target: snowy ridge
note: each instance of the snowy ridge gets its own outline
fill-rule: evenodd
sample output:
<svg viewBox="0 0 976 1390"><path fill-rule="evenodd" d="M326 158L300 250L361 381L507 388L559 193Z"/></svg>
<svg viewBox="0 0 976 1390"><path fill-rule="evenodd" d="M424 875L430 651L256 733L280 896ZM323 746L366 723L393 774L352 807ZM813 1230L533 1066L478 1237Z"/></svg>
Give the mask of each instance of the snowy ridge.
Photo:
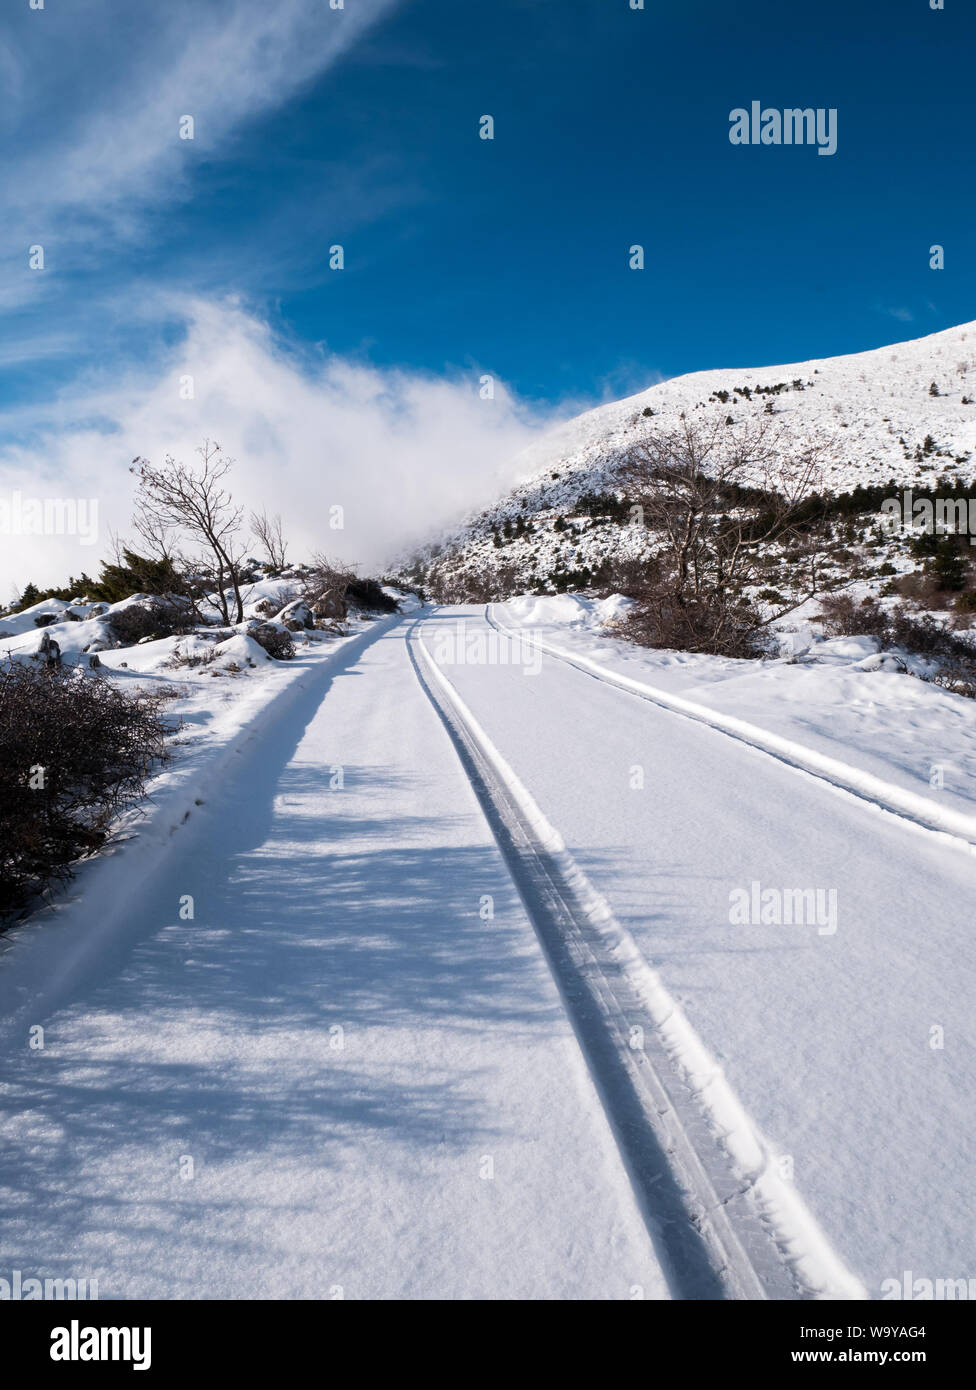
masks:
<svg viewBox="0 0 976 1390"><path fill-rule="evenodd" d="M690 1207L693 1221L710 1251L725 1297L804 1297L862 1299L868 1296L863 1284L844 1266L794 1188L780 1176L774 1155L737 1098L719 1066L632 937L572 857L563 840L426 648L419 621L411 635L439 694L423 681L455 735L482 768L481 782L501 820L544 879L543 894L556 897L555 908L546 915L577 967L569 980L560 981L565 995L578 992L581 982L644 1101L643 1121L656 1135ZM552 961L557 957L522 882L518 886ZM640 1047L633 1047L634 1022L642 1016L651 1024ZM682 1079L698 1113L674 1084L673 1070ZM663 1052L656 1068L649 1054L655 1039ZM717 1139L728 1158L716 1164ZM545 860L556 865L557 874L546 874ZM787 1265L792 1272L792 1285L783 1283ZM784 1263L778 1264L768 1232ZM592 1052L581 1035L583 1052ZM658 1209L662 1192L655 1188Z"/></svg>
<svg viewBox="0 0 976 1390"><path fill-rule="evenodd" d="M419 552L420 564L494 568L505 561L546 574L557 564L596 567L611 554L635 559L644 553L647 539L641 528L626 526L579 528L555 534L545 525L571 512L581 495L613 492L618 464L643 434L672 428L683 414L705 425L732 419L739 426L766 416L799 448L814 441L827 447L823 487L837 494L861 485L932 483L945 471L972 477L976 439L976 323L968 323L926 337L855 354L759 368L709 369L670 379L624 399L588 411L546 433L515 461L525 480L486 511L469 517L451 533ZM541 521L534 534L495 548L492 534L520 518ZM930 435L936 450L923 457L921 451Z"/></svg>
<svg viewBox="0 0 976 1390"><path fill-rule="evenodd" d="M917 465L906 466L901 436L910 451L931 431L939 445L953 441L956 453L976 450L976 404L964 404L962 398L976 395L976 325L975 321L921 338L853 354L764 367L708 369L673 378L619 401L590 410L563 425L520 455L531 472L524 487L550 470L583 474L594 468L593 482L603 477L602 463L630 444L646 421L642 411L652 409L655 429L673 423L682 411L700 411L708 418L732 414L737 421L763 412L769 400L775 414L800 439L825 433L836 441L838 452L846 455L827 482L834 490L916 475ZM728 403L710 398L723 389L731 394ZM735 388L750 388L751 400L735 394ZM781 383L786 388L774 396L765 393ZM929 395L934 380L940 395Z"/></svg>

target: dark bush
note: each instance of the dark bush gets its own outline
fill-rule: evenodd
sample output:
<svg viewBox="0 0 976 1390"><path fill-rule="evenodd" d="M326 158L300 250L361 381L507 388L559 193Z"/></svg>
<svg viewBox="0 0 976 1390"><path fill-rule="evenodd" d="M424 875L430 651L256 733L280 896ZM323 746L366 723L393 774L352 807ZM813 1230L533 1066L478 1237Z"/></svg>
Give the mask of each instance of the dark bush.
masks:
<svg viewBox="0 0 976 1390"><path fill-rule="evenodd" d="M377 580L370 578L356 578L347 584L345 591L346 600L363 611L388 613L399 612L399 603L391 596L386 594Z"/></svg>
<svg viewBox="0 0 976 1390"><path fill-rule="evenodd" d="M192 609L187 601L176 597L152 597L141 603L133 603L108 615L106 621L114 639L124 646L131 646L145 638L158 639L172 635L186 633L193 628L195 621Z"/></svg>
<svg viewBox="0 0 976 1390"><path fill-rule="evenodd" d="M876 600L870 599L858 603L847 593L825 596L821 602L820 618L825 635L829 637L865 635L874 637L883 643L888 633L888 619L884 610Z"/></svg>
<svg viewBox="0 0 976 1390"><path fill-rule="evenodd" d="M630 518L630 505L626 498L620 499L613 493L599 493L587 492L580 495L574 507L574 515L585 515L593 518L607 517L617 522L627 522Z"/></svg>
<svg viewBox="0 0 976 1390"><path fill-rule="evenodd" d="M112 602L117 602L134 594L167 595L186 592L186 581L170 559L160 560L142 556L126 548L116 563L103 563L99 581L80 586L94 598Z"/></svg>
<svg viewBox="0 0 976 1390"><path fill-rule="evenodd" d="M736 658L756 658L765 654L773 643L766 629L757 628L755 617L745 600L736 602L677 600L668 584L652 582L634 600L634 604L627 614L608 625L608 631L644 646L714 654Z"/></svg>
<svg viewBox="0 0 976 1390"><path fill-rule="evenodd" d="M648 562L642 559L617 555L609 557L602 565L598 574L599 596L604 597L617 593L630 597L640 596L648 587Z"/></svg>
<svg viewBox="0 0 976 1390"><path fill-rule="evenodd" d="M956 634L927 613L919 617L896 609L890 627L890 642L918 655L931 659L971 665L976 676L976 647L964 637Z"/></svg>
<svg viewBox="0 0 976 1390"><path fill-rule="evenodd" d="M249 629L248 633L268 655L277 660L289 660L295 656L295 645L290 632L279 628L272 624L263 623Z"/></svg>
<svg viewBox="0 0 976 1390"><path fill-rule="evenodd" d="M95 852L109 838L115 818L128 802L142 793L153 764L166 756L158 696L125 693L100 676L31 663L12 663L0 669L0 917L22 910L47 885L70 878L74 860Z"/></svg>

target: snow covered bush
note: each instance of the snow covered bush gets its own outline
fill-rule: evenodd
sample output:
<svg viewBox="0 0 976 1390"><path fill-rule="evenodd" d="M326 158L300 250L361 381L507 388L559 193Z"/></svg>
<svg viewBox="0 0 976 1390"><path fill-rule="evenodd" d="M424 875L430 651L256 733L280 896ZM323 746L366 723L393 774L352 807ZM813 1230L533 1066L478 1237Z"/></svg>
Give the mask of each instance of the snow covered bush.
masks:
<svg viewBox="0 0 976 1390"><path fill-rule="evenodd" d="M95 851L109 839L114 821L124 805L141 794L154 763L166 756L158 696L126 693L101 676L29 662L11 662L0 668L0 917L20 911L47 885L70 878L74 861Z"/></svg>
<svg viewBox="0 0 976 1390"><path fill-rule="evenodd" d="M893 613L889 632L890 641L915 654L938 661L968 665L971 669L971 674L976 678L976 647L965 637L950 630L930 614L914 615L900 609Z"/></svg>
<svg viewBox="0 0 976 1390"><path fill-rule="evenodd" d="M157 639L175 634L188 632L194 626L194 614L188 601L172 596L159 596L128 604L113 611L106 620L113 637L121 646L131 646L146 638Z"/></svg>
<svg viewBox="0 0 976 1390"><path fill-rule="evenodd" d="M771 649L773 638L768 628L745 598L736 598L724 594L676 595L669 575L649 582L643 591L634 595L633 606L626 615L608 624L608 632L647 647L716 654L738 658L753 658L761 656Z"/></svg>
<svg viewBox="0 0 976 1390"><path fill-rule="evenodd" d="M930 613L914 614L901 605L887 612L875 599L869 597L858 603L848 594L826 596L822 601L821 621L827 637L868 635L875 637L881 647L897 647L928 664L919 673L924 679L969 698L976 698L976 647L968 636L953 631Z"/></svg>

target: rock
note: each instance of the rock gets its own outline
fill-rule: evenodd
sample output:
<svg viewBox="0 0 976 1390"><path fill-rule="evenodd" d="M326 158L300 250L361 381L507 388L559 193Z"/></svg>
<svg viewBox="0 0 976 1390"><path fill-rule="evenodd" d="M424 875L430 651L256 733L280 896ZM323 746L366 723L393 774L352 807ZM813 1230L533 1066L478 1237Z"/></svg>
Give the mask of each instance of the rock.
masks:
<svg viewBox="0 0 976 1390"><path fill-rule="evenodd" d="M280 622L293 631L303 628L311 628L314 622L312 610L304 599L297 599L284 606L276 616L276 621ZM297 622L298 628L291 625Z"/></svg>
<svg viewBox="0 0 976 1390"><path fill-rule="evenodd" d="M347 606L345 596L336 589L324 591L317 596L312 605L312 612L315 618L324 619L344 619L347 614Z"/></svg>
<svg viewBox="0 0 976 1390"><path fill-rule="evenodd" d="M871 655L859 662L853 664L851 669L868 672L878 670L903 673L908 670L905 662L895 654L890 652L880 652Z"/></svg>
<svg viewBox="0 0 976 1390"><path fill-rule="evenodd" d="M49 667L61 666L61 652L59 644L51 638L49 634L45 632L34 654L35 658L45 660Z"/></svg>

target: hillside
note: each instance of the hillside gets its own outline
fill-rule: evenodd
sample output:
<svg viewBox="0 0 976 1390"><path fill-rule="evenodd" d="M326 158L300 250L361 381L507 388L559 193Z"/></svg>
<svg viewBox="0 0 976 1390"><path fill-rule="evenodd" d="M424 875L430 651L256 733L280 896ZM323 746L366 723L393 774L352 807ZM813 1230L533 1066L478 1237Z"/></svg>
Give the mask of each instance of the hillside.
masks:
<svg viewBox="0 0 976 1390"><path fill-rule="evenodd" d="M397 573L419 582L503 571L504 587L579 588L611 558L636 558L648 552L649 534L612 508L615 470L631 446L649 432L670 428L683 413L698 413L703 421L732 418L737 425L767 413L798 446L824 440L829 455L823 486L835 494L870 485L934 485L946 471L970 481L976 449L976 323L968 323L934 335L857 354L761 368L706 370L671 379L620 401L590 410L553 430L523 454L524 481L508 495L397 566Z"/></svg>

